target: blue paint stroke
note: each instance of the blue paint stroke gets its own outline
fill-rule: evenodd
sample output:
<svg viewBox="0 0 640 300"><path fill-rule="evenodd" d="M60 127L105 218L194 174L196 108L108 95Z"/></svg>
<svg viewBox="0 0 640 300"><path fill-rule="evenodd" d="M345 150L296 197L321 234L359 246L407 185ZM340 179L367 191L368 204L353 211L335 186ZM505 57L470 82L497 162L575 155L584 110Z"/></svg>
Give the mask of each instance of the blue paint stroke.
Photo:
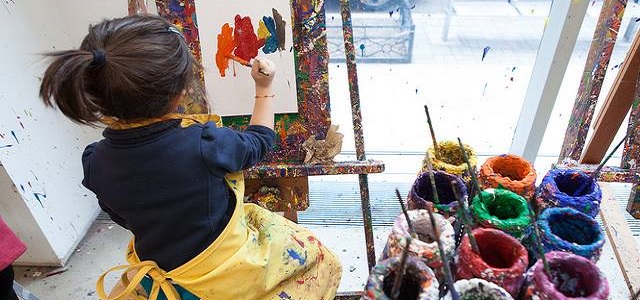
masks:
<svg viewBox="0 0 640 300"><path fill-rule="evenodd" d="M266 27L270 34L270 36L266 39L265 44L262 50L265 54L273 53L277 51L279 42L278 39L275 22L273 17L267 16L263 16L263 21Z"/></svg>
<svg viewBox="0 0 640 300"><path fill-rule="evenodd" d="M11 144L6 144L8 145L0 146L0 150L2 148L9 148L14 146Z"/></svg>
<svg viewBox="0 0 640 300"><path fill-rule="evenodd" d="M183 12L185 8L181 1L177 0L171 0L170 2L169 0L168 6L171 12L178 13L178 14Z"/></svg>
<svg viewBox="0 0 640 300"><path fill-rule="evenodd" d="M14 131L11 131L12 136L13 136L17 143L18 144L20 144L18 139Z"/></svg>
<svg viewBox="0 0 640 300"><path fill-rule="evenodd" d="M45 198L47 198L47 195L45 194L40 193L36 193L34 192L33 194L36 199L40 204L42 207L43 209L44 207L43 203L40 197Z"/></svg>
<svg viewBox="0 0 640 300"><path fill-rule="evenodd" d="M304 265L306 262L306 254L305 257L299 256L301 255L294 250L292 249L287 249L287 252L290 257L298 261L300 265Z"/></svg>
<svg viewBox="0 0 640 300"><path fill-rule="evenodd" d="M21 190L24 192L26 192L26 191L23 185L20 185Z"/></svg>
<svg viewBox="0 0 640 300"><path fill-rule="evenodd" d="M485 46L483 49L482 59L480 60L484 61L485 58L491 48L489 47L491 46Z"/></svg>
<svg viewBox="0 0 640 300"><path fill-rule="evenodd" d="M292 299L291 296L290 296L284 291L283 291L278 295L280 298L281 299Z"/></svg>

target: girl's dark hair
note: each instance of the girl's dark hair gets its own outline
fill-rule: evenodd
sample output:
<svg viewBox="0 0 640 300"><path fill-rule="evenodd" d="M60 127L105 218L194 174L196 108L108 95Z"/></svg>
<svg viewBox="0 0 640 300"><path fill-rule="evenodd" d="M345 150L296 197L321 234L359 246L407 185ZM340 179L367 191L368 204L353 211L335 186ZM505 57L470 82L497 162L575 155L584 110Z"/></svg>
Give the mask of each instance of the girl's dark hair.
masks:
<svg viewBox="0 0 640 300"><path fill-rule="evenodd" d="M194 78L194 69L197 63L194 59L184 39L167 20L156 16L132 16L103 21L89 28L89 33L84 39L79 49L54 52L46 54L54 59L44 74L40 89L40 96L47 106L56 106L70 119L83 124L93 124L105 116L115 117L122 120L132 120L157 117L170 112L176 99Z"/></svg>

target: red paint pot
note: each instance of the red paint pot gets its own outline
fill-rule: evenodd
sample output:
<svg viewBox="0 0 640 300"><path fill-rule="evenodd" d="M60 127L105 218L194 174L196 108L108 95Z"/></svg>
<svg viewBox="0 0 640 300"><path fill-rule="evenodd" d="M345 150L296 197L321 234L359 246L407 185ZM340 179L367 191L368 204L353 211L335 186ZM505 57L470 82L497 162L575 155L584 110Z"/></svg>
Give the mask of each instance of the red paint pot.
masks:
<svg viewBox="0 0 640 300"><path fill-rule="evenodd" d="M479 178L484 188L501 188L509 190L526 198L531 199L535 193L536 172L532 164L520 156L509 154L495 156L490 158L480 167Z"/></svg>
<svg viewBox="0 0 640 300"><path fill-rule="evenodd" d="M411 257L407 257L405 268L405 272L400 289L400 295L397 299L426 300L438 299L439 293L439 284L434 275L433 271L421 260ZM366 285L363 299L368 300L391 300L390 296L395 278L400 265L400 257L391 257L391 258L380 261L372 270Z"/></svg>
<svg viewBox="0 0 640 300"><path fill-rule="evenodd" d="M515 238L499 230L486 228L479 228L472 231L477 241L480 253L474 253L471 247L468 236L465 235L460 245L458 255L455 262L456 266L456 280L464 279L480 278L493 283L503 288L516 298L524 281L524 274L528 265L528 253L524 246Z"/></svg>
<svg viewBox="0 0 640 300"><path fill-rule="evenodd" d="M604 300L608 298L609 292L609 287L607 281L594 263L583 257L569 253L556 251L545 254L551 271L551 277L546 274L541 260L538 260L534 265L527 273L527 281L524 294L524 299L529 300L568 300L572 299L591 300Z"/></svg>

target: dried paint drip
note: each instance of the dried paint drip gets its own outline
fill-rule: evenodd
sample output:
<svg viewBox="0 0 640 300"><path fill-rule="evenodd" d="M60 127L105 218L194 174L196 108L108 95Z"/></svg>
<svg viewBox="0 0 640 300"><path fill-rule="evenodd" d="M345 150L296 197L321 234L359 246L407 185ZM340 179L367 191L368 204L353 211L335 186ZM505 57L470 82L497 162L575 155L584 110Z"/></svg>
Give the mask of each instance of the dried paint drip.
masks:
<svg viewBox="0 0 640 300"><path fill-rule="evenodd" d="M530 162L519 156L508 154L491 157L481 166L479 173L480 182L484 188L501 188L509 190L518 194L530 200L534 196L535 192L536 171Z"/></svg>
<svg viewBox="0 0 640 300"><path fill-rule="evenodd" d="M482 279L475 278L466 280L465 279L456 281L454 285L456 290L460 295L460 300L512 300L514 299L509 293L499 286L491 282ZM452 300L451 294L447 293L444 298L446 300Z"/></svg>
<svg viewBox="0 0 640 300"><path fill-rule="evenodd" d="M443 266L438 247L433 231L427 210L410 210L408 214L419 239L413 239L409 248L409 255L424 259L429 267L435 272L438 279L442 281L444 279ZM400 256L405 248L407 241L406 237L410 236L409 228L404 214L400 214L395 220L381 259L384 259L395 256ZM453 257L455 250L455 244L453 227L442 215L436 214L434 215L440 234L440 239L446 254L449 258Z"/></svg>
<svg viewBox="0 0 640 300"><path fill-rule="evenodd" d="M276 33L278 45L278 49L281 51L285 51L286 26L286 21L284 21L282 16L274 7L272 10L273 18L275 22Z"/></svg>
<svg viewBox="0 0 640 300"><path fill-rule="evenodd" d="M249 61L257 56L259 47L258 46L258 39L255 33L250 17L241 17L240 15L236 15L235 18L234 39L236 48L234 51L234 55L246 61Z"/></svg>
<svg viewBox="0 0 640 300"><path fill-rule="evenodd" d="M233 35L233 28L227 23L225 23L222 28L220 33L217 37L218 42L217 46L216 59L216 65L222 77L226 77L226 70L229 66L229 60L231 55L235 48L235 43Z"/></svg>
<svg viewBox="0 0 640 300"><path fill-rule="evenodd" d="M605 240L603 232L596 220L583 213L571 208L550 208L543 211L538 220L538 225L541 231L541 239L545 253L553 251L562 251L572 253L586 258L595 262L599 259ZM530 249L534 249L530 238L527 238L527 245ZM536 251L531 251L537 259L539 256Z"/></svg>
<svg viewBox="0 0 640 300"><path fill-rule="evenodd" d="M440 213L447 218L451 217L455 218L458 205L450 182L455 181L463 199L467 198L467 190L463 181L457 176L441 171L435 171L434 176L439 203L435 204L433 200L432 185L431 185L428 172L419 174L410 191L407 205L409 209L421 209L434 208L434 212Z"/></svg>
<svg viewBox="0 0 640 300"><path fill-rule="evenodd" d="M524 295L524 299L529 300L566 300L579 298L585 300L604 300L608 298L609 292L609 288L608 283L596 265L591 261L583 257L569 253L553 251L545 255L549 263L551 271L550 277L543 271L542 262L539 260L527 273L527 281L525 285Z"/></svg>
<svg viewBox="0 0 640 300"><path fill-rule="evenodd" d="M602 197L602 193L597 181L580 170L568 169L551 169L543 179L538 189L535 203L539 211L549 207L571 207L594 218L598 213Z"/></svg>
<svg viewBox="0 0 640 300"><path fill-rule="evenodd" d="M526 248L517 240L511 236L505 233L495 229L483 228L478 228L472 232L477 241L479 247L480 253L473 252L468 236L465 235L461 243L456 261L456 279L465 279L480 278L496 284L504 289L514 297L518 297L517 296L524 280L524 274L528 264L528 254Z"/></svg>
<svg viewBox="0 0 640 300"><path fill-rule="evenodd" d="M276 52L278 48L279 43L277 34L276 30L276 26L275 22L273 18L268 16L264 16L262 20L261 24L264 24L266 32L262 31L262 33L259 27L258 35L260 39L264 38L265 40L264 46L262 49L263 53L268 54Z"/></svg>
<svg viewBox="0 0 640 300"><path fill-rule="evenodd" d="M481 192L482 196L476 195L473 200L470 208L474 217L481 227L499 229L519 239L523 238L525 230L529 227L531 219L526 200L521 196L510 191L502 189L487 189Z"/></svg>
<svg viewBox="0 0 640 300"><path fill-rule="evenodd" d="M451 141L442 141L438 142L439 152L441 159L436 159L435 151L432 147L427 150L428 154L431 159L434 169L438 170L442 170L448 173L460 176L468 170L457 142ZM475 151L469 146L465 144L464 147L472 167L475 167L477 163L477 157ZM427 171L426 163L423 159L422 171Z"/></svg>
<svg viewBox="0 0 640 300"><path fill-rule="evenodd" d="M424 300L437 299L439 294L439 284L434 275L433 271L421 260L411 257L407 257L406 269L400 290L401 292L397 300ZM373 269L365 287L365 293L362 299L371 300L390 300L391 288L396 275L396 271L400 266L400 257L391 257L391 258L380 261Z"/></svg>

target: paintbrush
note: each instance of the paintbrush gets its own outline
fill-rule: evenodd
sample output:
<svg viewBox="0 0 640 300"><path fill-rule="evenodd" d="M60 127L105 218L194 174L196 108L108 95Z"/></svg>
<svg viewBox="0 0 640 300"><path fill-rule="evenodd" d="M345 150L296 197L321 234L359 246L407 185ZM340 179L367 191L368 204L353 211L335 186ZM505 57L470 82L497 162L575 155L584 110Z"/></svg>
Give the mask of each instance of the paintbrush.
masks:
<svg viewBox="0 0 640 300"><path fill-rule="evenodd" d="M410 234L412 238L417 238L417 235L412 223L412 222L408 214L408 212L405 206L398 188L396 188L396 195L400 203L401 208L404 215L407 221L408 226Z"/></svg>
<svg viewBox="0 0 640 300"><path fill-rule="evenodd" d="M622 144L626 141L632 131L629 131L625 136L614 148L608 155L598 166L594 172L593 171L592 178L593 178L597 180L598 177L600 172L605 165L608 161Z"/></svg>
<svg viewBox="0 0 640 300"><path fill-rule="evenodd" d="M407 237L407 243L403 251L401 258L400 264L394 280L391 292L391 299L396 300L398 299L402 282L404 276L406 263L408 255L410 245L412 241L411 237Z"/></svg>
<svg viewBox="0 0 640 300"><path fill-rule="evenodd" d="M234 55L230 54L228 55L226 55L226 57L235 61L239 63L244 66L251 67L252 67L252 64L250 62L243 59Z"/></svg>
<svg viewBox="0 0 640 300"><path fill-rule="evenodd" d="M458 203L458 208L460 212L459 215L460 215L471 245L472 249L475 253L480 254L480 251L476 240L473 234L471 229L473 225L467 213L467 207L464 202L458 189L458 187L455 181L451 181L452 188L454 196Z"/></svg>
<svg viewBox="0 0 640 300"><path fill-rule="evenodd" d="M437 193L437 190L435 180L433 167L432 163L428 154L425 157L425 161L427 165L427 171L429 174L429 178L432 188L432 194L433 202L437 204L439 204L439 197Z"/></svg>
<svg viewBox="0 0 640 300"><path fill-rule="evenodd" d="M433 146L434 148L435 158L439 160L441 159L440 157L439 148L432 123L427 105L425 103L424 107L427 118L427 120L431 135ZM427 155L428 157L428 152Z"/></svg>
<svg viewBox="0 0 640 300"><path fill-rule="evenodd" d="M448 259L447 257L440 238L440 233L435 220L432 207L428 207L427 210L429 214L430 220L435 237L438 247L441 259L443 266L443 270L446 276L447 284L453 300L460 300L459 295L455 289L454 282Z"/></svg>
<svg viewBox="0 0 640 300"><path fill-rule="evenodd" d="M461 153L466 164L468 169L468 172L471 178L473 184L481 200L482 200L483 196L482 195L482 190L479 183L478 182L475 174L473 171L464 147L462 143L460 138L458 138L459 146Z"/></svg>
<svg viewBox="0 0 640 300"><path fill-rule="evenodd" d="M527 203L527 207L529 211L531 218L533 228L533 238L542 261L545 273L551 278L551 271L545 255L542 243L539 234L539 230L537 222L537 218L535 212L532 208L528 200Z"/></svg>

